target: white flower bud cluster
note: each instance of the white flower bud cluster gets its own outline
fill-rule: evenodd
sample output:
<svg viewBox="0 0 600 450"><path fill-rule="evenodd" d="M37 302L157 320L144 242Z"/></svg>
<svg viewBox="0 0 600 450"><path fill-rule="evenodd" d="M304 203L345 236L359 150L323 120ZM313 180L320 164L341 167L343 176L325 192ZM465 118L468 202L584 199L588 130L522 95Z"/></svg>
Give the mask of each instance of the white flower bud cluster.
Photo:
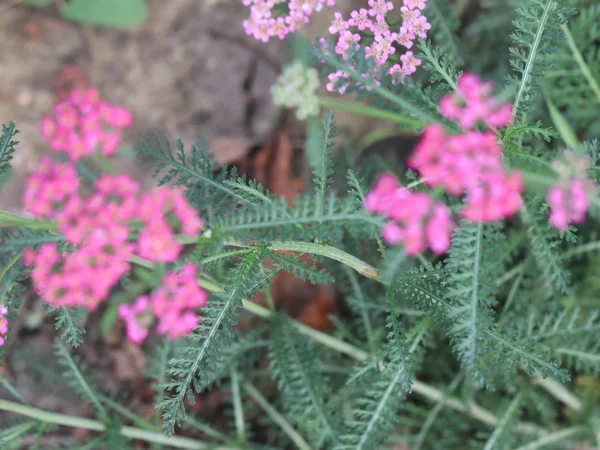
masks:
<svg viewBox="0 0 600 450"><path fill-rule="evenodd" d="M316 91L320 84L317 69L306 67L302 62L296 61L286 67L275 85L270 89L275 103L277 105L296 109L296 115L298 119L303 120L311 116L317 115L319 111L318 99L316 95Z"/></svg>

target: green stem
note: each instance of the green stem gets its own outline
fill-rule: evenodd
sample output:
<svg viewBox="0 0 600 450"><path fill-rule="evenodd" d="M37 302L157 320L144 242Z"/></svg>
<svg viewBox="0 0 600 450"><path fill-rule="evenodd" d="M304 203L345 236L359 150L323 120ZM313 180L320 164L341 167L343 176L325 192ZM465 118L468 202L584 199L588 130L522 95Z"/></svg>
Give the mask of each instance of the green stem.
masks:
<svg viewBox="0 0 600 450"><path fill-rule="evenodd" d="M339 352L347 355L357 360L362 361L367 360L369 356L368 353L354 346L336 338L307 326L297 321L293 321L294 325L300 333L305 335L326 346ZM243 300L243 306L244 310L264 319L270 319L274 313L267 309L251 301Z"/></svg>
<svg viewBox="0 0 600 450"><path fill-rule="evenodd" d="M584 427L578 426L564 429L547 435L539 439L524 446L520 447L515 450L536 450L545 447L549 445L558 443L563 441L576 435L583 434L589 431ZM575 442L570 441L571 444Z"/></svg>
<svg viewBox="0 0 600 450"><path fill-rule="evenodd" d="M4 277L10 270L19 260L21 257L21 252L17 252L2 269L0 272L0 280L1 282Z"/></svg>
<svg viewBox="0 0 600 450"><path fill-rule="evenodd" d="M102 172L109 174L113 174L114 172L108 160L100 150L96 150L96 157L99 165Z"/></svg>
<svg viewBox="0 0 600 450"><path fill-rule="evenodd" d="M56 223L52 221L46 220L40 220L33 218L29 218L17 215L4 211L0 211L0 228L9 227L25 227L33 229L39 229L52 231L56 231L58 228Z"/></svg>
<svg viewBox="0 0 600 450"><path fill-rule="evenodd" d="M533 383L541 387L552 396L568 407L578 412L583 411L583 405L581 401L563 385L550 378L544 378L538 375L533 378Z"/></svg>
<svg viewBox="0 0 600 450"><path fill-rule="evenodd" d="M251 383L245 383L244 388L250 396L265 412L286 434L300 450L312 450L308 443L305 440L289 423L261 394Z"/></svg>
<svg viewBox="0 0 600 450"><path fill-rule="evenodd" d="M231 240L225 243L230 246L246 248L260 246L266 244L269 249L275 251L290 251L313 254L326 257L339 262L353 269L363 276L377 281L382 282L377 269L365 262L337 248L325 245L298 241L280 241L258 242L239 242Z"/></svg>
<svg viewBox="0 0 600 450"><path fill-rule="evenodd" d="M387 110L377 108L358 103L340 100L330 97L319 97L319 103L321 107L325 108L341 110L368 116L390 121L419 129L424 129L427 125L427 123L417 119L404 115Z"/></svg>
<svg viewBox="0 0 600 450"><path fill-rule="evenodd" d="M239 378L238 373L236 368L231 369L231 377L232 395L234 408L235 422L238 442L242 445L246 442L246 431L244 415L241 396Z"/></svg>
<svg viewBox="0 0 600 450"><path fill-rule="evenodd" d="M581 53L578 48L576 43L567 25L563 24L561 28L566 38L568 44L573 54L573 56L584 76L590 85L599 102L600 102L600 87L592 74Z"/></svg>
<svg viewBox="0 0 600 450"><path fill-rule="evenodd" d="M106 430L105 426L102 422L85 418L55 413L9 401L0 399L0 410L6 411L25 416L47 423L102 432ZM240 450L242 448L218 446L189 438L179 437L170 437L161 433L128 426L125 426L120 429L120 434L131 439L139 439L148 442L167 445L178 449L201 450Z"/></svg>

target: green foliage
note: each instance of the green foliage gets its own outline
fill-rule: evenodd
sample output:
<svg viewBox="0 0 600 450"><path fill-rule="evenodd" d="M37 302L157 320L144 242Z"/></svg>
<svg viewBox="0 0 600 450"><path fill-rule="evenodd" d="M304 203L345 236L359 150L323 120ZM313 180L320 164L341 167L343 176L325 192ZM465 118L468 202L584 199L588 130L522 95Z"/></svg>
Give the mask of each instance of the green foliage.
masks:
<svg viewBox="0 0 600 450"><path fill-rule="evenodd" d="M289 411L289 416L305 430L307 435L313 436L316 441L320 442L319 448L327 448L338 443L339 429L339 419L335 414L335 410L327 401L329 394L328 381L320 375L319 362L311 345L306 339L295 332L286 318L282 316L277 318L272 324L272 346L271 363L274 377L278 380L281 389L285 396Z"/></svg>
<svg viewBox="0 0 600 450"><path fill-rule="evenodd" d="M538 265L542 275L550 287L560 294L564 294L568 291L569 285L569 274L563 262L563 257L560 251L559 247L562 241L558 232L551 227L547 222L546 218L538 211L533 210L530 215L527 207L522 214L528 226L527 232L534 260ZM534 202L534 207L540 208L539 203Z"/></svg>
<svg viewBox="0 0 600 450"><path fill-rule="evenodd" d="M443 47L433 47L429 41L420 40L418 47L421 52L420 56L424 62L424 68L429 72L431 82L436 83L442 83L446 86L448 90L453 91L457 89L457 81L462 73L456 67L455 61L444 51Z"/></svg>
<svg viewBox="0 0 600 450"><path fill-rule="evenodd" d="M600 8L588 0L492 0L467 9L467 3L429 0L425 14L431 19L433 41L419 41L418 48L426 72L396 86L362 50L341 59L330 46L313 49L327 74L341 69L360 85L348 89L358 102L323 100L323 104L395 120L394 127L368 137L369 147L383 135L419 132L429 124L440 121L452 133L457 126L440 118L439 97L454 90L463 66L495 82L499 100L515 96L515 123L497 131L507 169L521 172L527 188L521 212L501 225L460 222L447 255L423 254L410 259L399 245L386 247L380 234L384 220L363 210L368 187L383 170L396 173L411 190L428 193L457 212L462 201L430 187L413 172L402 170L406 154L417 142L404 137L394 164L385 162L383 156L353 152L354 141L348 140L340 157L332 151L337 128L332 113L311 122L307 150L314 188L290 203L232 168L218 166L203 141L189 148L161 137L148 138L138 148L141 159L154 166L158 184L180 185L208 227L193 243L186 239L183 260L199 266L199 282L211 292L208 305L200 310L201 322L188 338L152 347L148 373L155 386L157 413L149 421L123 405L126 401L101 394L62 342L56 348L72 390L92 406L99 421L90 427L102 432L87 447L131 448L124 431L164 447L254 449L390 450L399 444L435 450L488 450L542 448L567 442L573 446L592 437L590 430L599 413L593 397L580 398L583 383L596 387L600 369L600 279L596 267L600 260L597 225L600 209L598 192L592 193L589 221L561 233L549 226L546 194L557 179L552 163L567 144L592 158L591 178L600 180L600 149L593 137L598 126L598 49ZM70 248L52 224L0 211L0 301L14 314L30 273L20 262L23 249L56 241L65 252ZM252 301L261 289L271 301L270 282L281 270L309 283L331 283L335 288L337 314L331 316L332 331L317 331L274 308L280 303ZM106 310L105 329L116 323L118 303L135 298L159 283L157 275L184 262L159 266L140 260L144 268L133 272L116 290ZM190 415L188 405L212 390L229 393L221 422L210 424ZM85 338L80 309L51 309L59 336L75 347ZM11 440L41 436L49 430L43 419L7 422L0 437ZM17 131L11 122L0 140L0 172L7 173ZM16 411L27 406L18 392L2 378L0 408ZM200 432L205 441L159 435L161 417L166 434ZM292 316L306 306L284 303ZM514 47L509 52L504 45L512 33Z"/></svg>
<svg viewBox="0 0 600 450"><path fill-rule="evenodd" d="M502 235L496 227L477 224L462 223L453 236L452 245L446 269L449 274L449 280L450 288L447 295L451 306L449 317L452 322L451 330L453 343L459 355L462 362L468 370L476 370L478 362L482 355L485 338L485 332L489 330L493 322L491 308L495 303L496 288L494 284L495 279L502 273L497 251Z"/></svg>
<svg viewBox="0 0 600 450"><path fill-rule="evenodd" d="M323 130L322 135L319 140L322 144L319 152L309 152L308 157L309 163L313 169L313 181L315 185L315 189L321 201L325 200L327 190L332 181L332 177L334 170L332 166L332 162L333 156L330 149L336 144L332 140L337 133L336 125L333 113L328 112L323 120Z"/></svg>
<svg viewBox="0 0 600 450"><path fill-rule="evenodd" d="M506 409L506 411L491 435L485 445L484 450L500 450L513 447L508 447L514 439L512 428L519 415L523 395L519 392Z"/></svg>
<svg viewBox="0 0 600 450"><path fill-rule="evenodd" d="M60 341L56 341L55 346L56 354L60 364L65 369L63 374L68 385L95 409L97 414L105 421L108 419L108 414L101 402L95 387L90 383L83 371L84 371L78 357L72 356L70 352Z"/></svg>
<svg viewBox="0 0 600 450"><path fill-rule="evenodd" d="M513 22L515 30L512 36L516 46L510 48L511 59L510 63L515 73L509 76L508 81L518 89L515 96L514 107L515 113L518 117L532 109L540 86L540 79L551 64L549 57L561 36L560 26L566 22L567 18L573 11L561 0L531 0L524 6L517 8L518 18Z"/></svg>
<svg viewBox="0 0 600 450"><path fill-rule="evenodd" d="M170 360L168 370L171 379L162 386L168 393L167 398L156 406L162 409L167 433L172 434L175 428L185 417L185 399L194 404L194 389L197 393L220 367L222 360L222 349L230 346L233 339L233 332L238 311L243 299L248 298L280 269L273 270L263 277L258 270L260 260L260 249L246 256L236 267L229 281L225 285L224 293L215 294L211 301L203 311L202 321L198 328L186 339L186 345L178 348L174 358Z"/></svg>
<svg viewBox="0 0 600 450"><path fill-rule="evenodd" d="M80 345L84 337L85 331L79 324L87 312L80 308L73 308L65 307L59 308L49 307L50 312L55 314L55 327L57 331L60 331L61 338L71 346L76 347Z"/></svg>
<svg viewBox="0 0 600 450"><path fill-rule="evenodd" d="M364 235L372 236L374 230L378 228L381 221L368 214L351 199L341 199L337 196L330 194L323 199L318 194L299 196L291 206L285 199L280 199L259 208L245 209L233 214L216 218L214 222L214 228L225 234L233 234L237 238L263 241L276 240L310 240L312 235L312 226L318 225L321 233L331 242L338 242L347 233L357 236Z"/></svg>
<svg viewBox="0 0 600 450"><path fill-rule="evenodd" d="M564 361L568 367L578 371L583 371L595 374L600 374L600 359L599 355L600 349L600 311L593 311L583 312L578 308L571 310L566 309L552 313L546 313L535 310L530 311L525 321L515 321L518 327L516 331L525 340L529 340L536 343L547 352Z"/></svg>
<svg viewBox="0 0 600 450"><path fill-rule="evenodd" d="M159 186L168 183L185 187L188 199L197 206L202 217L209 220L218 215L230 213L236 209L239 201L242 205L255 206L266 200L260 197L268 197L259 184L250 184L246 186L244 178L238 178L234 171L229 178L225 166L215 175L215 165L213 157L207 150L205 143L201 141L192 146L188 154L181 140L177 140L174 149L167 138L157 136L149 137L138 145L137 150L142 162L154 166L154 176L157 177ZM251 197L259 195L258 201Z"/></svg>
<svg viewBox="0 0 600 450"><path fill-rule="evenodd" d="M338 450L354 449L359 450L380 448L380 443L386 439L393 428L399 411L405 396L411 389L414 373L414 358L412 354L416 351L423 335L419 332L410 339L402 331L395 314L393 310L388 317L389 340L384 350L384 357L379 361L366 363L359 371L356 383L361 391L361 396L355 400L352 419L346 422L346 432L341 438L341 443L334 448Z"/></svg>
<svg viewBox="0 0 600 450"><path fill-rule="evenodd" d="M460 19L456 16L452 3L442 0L429 0L424 13L428 19L432 26L431 31L432 31L433 39L438 45L441 52L448 56L447 63L450 59L457 63L462 63L462 49L456 35L460 24Z"/></svg>
<svg viewBox="0 0 600 450"><path fill-rule="evenodd" d="M15 123L11 121L8 125L2 125L2 134L0 138L0 176L2 176L8 172L10 168L9 162L13 157L16 145L20 142L14 140L14 138L19 132Z"/></svg>
<svg viewBox="0 0 600 450"><path fill-rule="evenodd" d="M597 84L600 77L600 45L598 44L600 37L600 5L593 4L579 10L577 15L572 18L568 25L562 28L562 35L556 53L551 56L552 68L546 72L545 91L559 108L565 108L571 124L579 130L589 136L597 135L600 128L600 120L596 111L600 105L600 89Z"/></svg>

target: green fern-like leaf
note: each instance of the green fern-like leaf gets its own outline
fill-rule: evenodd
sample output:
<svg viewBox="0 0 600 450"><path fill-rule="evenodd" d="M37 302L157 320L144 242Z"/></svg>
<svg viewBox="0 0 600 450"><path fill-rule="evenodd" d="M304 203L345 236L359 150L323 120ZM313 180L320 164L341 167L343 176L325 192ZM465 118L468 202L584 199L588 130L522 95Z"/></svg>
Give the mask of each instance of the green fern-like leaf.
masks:
<svg viewBox="0 0 600 450"><path fill-rule="evenodd" d="M515 397L506 410L504 414L498 423L495 429L486 443L484 450L500 450L508 448L513 438L512 428L515 422L518 418L523 395L519 393Z"/></svg>
<svg viewBox="0 0 600 450"><path fill-rule="evenodd" d="M515 321L515 332L519 334L523 340L532 341L549 353L553 354L556 358L564 361L568 367L585 372L590 372L596 375L600 373L600 312L583 313L579 308L571 310L566 309L555 313L549 313L537 311L532 311L526 316L526 320Z"/></svg>
<svg viewBox="0 0 600 450"><path fill-rule="evenodd" d="M428 18L432 26L431 30L433 38L440 48L441 51L458 63L462 63L461 45L456 35L458 29L460 25L460 21L454 11L451 3L443 0L429 0L424 13Z"/></svg>
<svg viewBox="0 0 600 450"><path fill-rule="evenodd" d="M329 396L328 382L320 374L319 363L311 344L291 327L284 315L273 321L273 333L271 361L274 375L278 381L281 389L284 393L289 410L288 416L293 418L306 429L307 434L316 437L326 436L321 442L320 449L324 444L328 449L328 444L334 444L338 443L339 424L332 408L326 403Z"/></svg>
<svg viewBox="0 0 600 450"><path fill-rule="evenodd" d="M550 376L560 380L568 380L568 375L556 365L549 355L529 340L521 338L510 330L504 330L493 324L486 313L483 320L479 322L479 327L476 331L482 341L474 343L480 352L476 371L480 376L482 382L489 384L494 374L501 373L508 374L521 367L525 367L529 374L533 374L537 369L546 376ZM449 281L449 276L443 268L424 267L410 270L401 276L395 279L390 289L391 294L402 296L418 308L426 312L439 321L448 331L450 335L456 331L454 320L464 324L469 324L472 318L470 315L458 316L452 313L454 306L446 296L446 290L455 289ZM461 342L460 338L467 336L463 333L458 336L457 343ZM465 340L465 344L469 350L469 341Z"/></svg>
<svg viewBox="0 0 600 450"><path fill-rule="evenodd" d="M310 227L318 225L322 235L327 235L332 242L340 241L345 232L361 236L373 236L381 224L379 219L368 214L351 199L341 199L333 195L326 197L322 203L319 196L306 195L298 198L291 208L285 199L279 199L271 204L263 207L243 210L236 214L228 216L222 216L216 219L214 225L217 230L224 234L232 234L237 239L266 240L311 240L312 235Z"/></svg>
<svg viewBox="0 0 600 450"><path fill-rule="evenodd" d="M194 402L194 391L199 392L205 382L213 377L213 372L219 370L224 349L232 344L234 335L233 331L239 307L243 299L250 297L265 282L277 272L279 268L264 276L260 275L261 252L258 250L247 255L233 271L232 279L225 284L223 293L214 294L204 309L200 325L186 340L186 344L179 349L169 364L168 372L171 379L162 386L169 394L157 407L163 410L164 425L167 432L172 435L176 426L185 418L185 399Z"/></svg>
<svg viewBox="0 0 600 450"><path fill-rule="evenodd" d="M174 148L168 139L156 135L138 144L137 151L143 161L154 166L154 174L158 179L159 185L170 183L176 185L185 186L188 199L197 207L202 217L210 222L213 217L230 213L242 205L249 207L257 205L261 202L252 198L252 191L260 193L260 189L256 184L248 185L243 189L241 182L234 169L228 177L226 166L215 175L216 168L212 155L208 152L205 143L201 141L191 147L188 153L181 139L177 141Z"/></svg>
<svg viewBox="0 0 600 450"><path fill-rule="evenodd" d="M16 148L19 142L14 140L14 138L19 132L15 123L11 121L8 125L2 125L2 133L0 137L0 176L8 172L10 168L10 163Z"/></svg>
<svg viewBox="0 0 600 450"><path fill-rule="evenodd" d="M430 80L435 83L442 83L446 85L448 89L455 91L457 88L457 81L462 73L456 67L454 60L450 57L448 53L445 53L442 47L433 47L430 42L421 40L418 45L420 52L420 56L424 63L424 67L430 74Z"/></svg>
<svg viewBox="0 0 600 450"><path fill-rule="evenodd" d="M486 336L482 331L489 330L493 323L491 309L496 301L495 296L496 292L494 281L502 272L495 252L503 236L495 226L485 226L481 223L477 224L463 223L455 232L446 269L449 274L449 281L450 287L447 296L451 304L449 315L453 343L465 367L470 370L476 370L478 360L484 352L481 347Z"/></svg>
<svg viewBox="0 0 600 450"><path fill-rule="evenodd" d="M315 185L315 189L321 202L325 200L327 190L332 180L333 171L332 162L333 156L330 149L336 144L332 140L337 133L336 124L333 113L327 113L322 122L322 133L320 137L321 147L316 151L312 151L308 153L308 159L313 171L313 181ZM318 207L320 202L316 202Z"/></svg>
<svg viewBox="0 0 600 450"><path fill-rule="evenodd" d="M543 277L552 288L560 294L564 294L568 292L570 280L570 276L565 266L562 255L559 248L561 241L558 232L549 225L543 212L534 212L534 208L528 208L526 206L521 214L528 226L527 233L534 259ZM534 202L534 207L539 204Z"/></svg>
<svg viewBox="0 0 600 450"><path fill-rule="evenodd" d="M553 53L557 42L561 35L560 26L565 23L572 10L566 6L562 0L530 0L527 5L517 9L518 18L513 22L515 30L512 36L516 46L509 49L511 57L510 63L516 73L509 77L509 82L517 88L514 104L515 115L519 116L531 109L538 93L540 84L540 79L550 66L549 55Z"/></svg>
<svg viewBox="0 0 600 450"><path fill-rule="evenodd" d="M582 5L577 14L567 26L563 26L561 40L555 54L551 55L552 69L546 72L545 91L559 108L565 108L571 124L587 135L597 135L600 130L600 120L597 111L600 106L600 43L600 5L594 4L586 7Z"/></svg>
<svg viewBox="0 0 600 450"><path fill-rule="evenodd" d="M373 450L381 448L380 444L389 437L389 433L396 424L397 416L405 396L410 390L412 385L414 369L414 355L423 337L423 330L417 328L408 333L404 334L392 307L392 311L388 316L389 340L385 348L385 356L383 360L375 363L372 361L366 362L358 372L363 374L358 378L364 390L361 397L356 400L356 407L353 412L355 417L346 423L347 431L341 438L341 443L334 448L338 450Z"/></svg>
<svg viewBox="0 0 600 450"><path fill-rule="evenodd" d="M77 348L82 342L85 331L78 323L82 320L86 313L83 309L78 308L60 307L62 308L49 307L49 312L55 315L55 329L60 332L61 338L70 345Z"/></svg>
<svg viewBox="0 0 600 450"><path fill-rule="evenodd" d="M65 369L64 375L70 386L84 399L88 401L96 410L102 420L107 421L109 417L106 410L102 404L96 391L85 375L78 358L71 355L70 351L58 339L55 343L55 350L60 363Z"/></svg>

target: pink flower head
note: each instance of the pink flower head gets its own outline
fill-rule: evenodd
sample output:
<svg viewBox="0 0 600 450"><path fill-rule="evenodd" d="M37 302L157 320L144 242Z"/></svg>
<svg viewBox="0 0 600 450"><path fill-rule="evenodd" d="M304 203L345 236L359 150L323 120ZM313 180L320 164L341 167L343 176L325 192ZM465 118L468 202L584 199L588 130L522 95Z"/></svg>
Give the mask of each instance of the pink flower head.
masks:
<svg viewBox="0 0 600 450"><path fill-rule="evenodd" d="M331 26L329 28L329 32L332 34L336 34L344 30L348 29L350 25L349 22L345 21L343 18L342 14L339 12L335 12L334 15L334 19L332 22Z"/></svg>
<svg viewBox="0 0 600 450"><path fill-rule="evenodd" d="M41 160L39 165L35 172L27 179L23 201L25 209L38 218L50 218L55 217L56 213L78 192L79 186L79 181L75 167L71 164L57 163L53 162L46 157Z"/></svg>
<svg viewBox="0 0 600 450"><path fill-rule="evenodd" d="M351 11L351 18L348 22L348 26L354 26L358 28L358 29L362 31L366 29L370 29L373 23L369 16L368 10L361 8L362 9Z"/></svg>
<svg viewBox="0 0 600 450"><path fill-rule="evenodd" d="M173 262L177 260L183 246L177 241L172 229L166 221L158 219L149 222L141 232L139 238L137 251L142 258L157 262Z"/></svg>
<svg viewBox="0 0 600 450"><path fill-rule="evenodd" d="M8 321L7 317L8 313L8 310L6 306L0 303L0 346L4 345L6 341L6 337L8 333Z"/></svg>
<svg viewBox="0 0 600 450"><path fill-rule="evenodd" d="M158 262L174 262L179 258L183 245L176 239L176 234L182 233L190 237L197 236L204 227L204 223L188 202L181 188L158 188L146 193L141 194L139 183L125 175L103 175L94 182L93 192L86 197L81 196L76 172L72 164L58 164L46 159L41 162L39 170L28 179L25 197L26 206L37 216L55 218L60 232L73 248L62 253L56 243L45 243L36 250L27 248L24 254L25 265L33 266L32 277L35 287L45 301L55 306L84 306L91 310L96 309L100 303L108 298L120 279L130 271L130 261L134 255ZM178 291L178 295L191 291L187 289ZM191 269L187 268L181 273L189 273Z"/></svg>
<svg viewBox="0 0 600 450"><path fill-rule="evenodd" d="M290 0L286 2L282 0L243 0L242 3L250 8L250 13L248 19L242 22L246 33L263 42L268 42L272 36L282 39L289 34L303 27L309 20L313 13L321 11L324 6L333 6L336 0ZM332 34L341 31L344 26L342 22L336 23L335 20L330 29ZM274 9L281 3L287 3L287 12L278 11Z"/></svg>
<svg viewBox="0 0 600 450"><path fill-rule="evenodd" d="M157 330L159 334L166 334L172 339L177 339L190 333L198 325L199 317L194 311L205 306L208 299L207 293L197 283L197 267L192 264L187 264L177 273L170 273L165 276L162 286L156 290L152 297L152 311L159 320Z"/></svg>
<svg viewBox="0 0 600 450"><path fill-rule="evenodd" d="M427 0L404 0L403 2L405 6L411 9L415 9L417 8L421 10L425 9Z"/></svg>
<svg viewBox="0 0 600 450"><path fill-rule="evenodd" d="M389 220L382 230L382 235L385 242L391 245L403 244L407 255L419 254L429 248L436 253L443 254L449 247L451 234L455 226L450 212L446 206L435 202L427 193L413 193L401 185L392 174L382 174L369 194L365 197L365 209L370 212L384 217Z"/></svg>
<svg viewBox="0 0 600 450"><path fill-rule="evenodd" d="M458 122L464 130L472 130L478 123L482 122L491 127L504 127L512 123L512 105L508 104L500 105L492 95L493 88L493 84L489 82L484 83L477 75L466 73L461 76L458 82L458 90L456 94L444 96L440 104L440 111L447 119L459 121Z"/></svg>
<svg viewBox="0 0 600 450"><path fill-rule="evenodd" d="M118 310L119 317L125 321L128 338L134 343L139 344L145 340L149 333L149 327L153 320L151 312L150 299L146 294L137 298L135 302L131 305L127 304L120 304Z"/></svg>
<svg viewBox="0 0 600 450"><path fill-rule="evenodd" d="M381 0L369 0L368 3L371 9L368 11L370 16L374 17L380 22L385 20L385 16L387 12L393 10L394 6L391 1Z"/></svg>
<svg viewBox="0 0 600 450"><path fill-rule="evenodd" d="M73 161L77 161L82 157L92 155L97 149L107 156L114 154L118 149L121 139L122 130L131 126L132 116L130 112L122 107L109 104L101 99L97 90L93 89L84 90L74 89L67 99L54 106L54 115L46 117L42 120L41 134L50 144L55 151L66 152Z"/></svg>

